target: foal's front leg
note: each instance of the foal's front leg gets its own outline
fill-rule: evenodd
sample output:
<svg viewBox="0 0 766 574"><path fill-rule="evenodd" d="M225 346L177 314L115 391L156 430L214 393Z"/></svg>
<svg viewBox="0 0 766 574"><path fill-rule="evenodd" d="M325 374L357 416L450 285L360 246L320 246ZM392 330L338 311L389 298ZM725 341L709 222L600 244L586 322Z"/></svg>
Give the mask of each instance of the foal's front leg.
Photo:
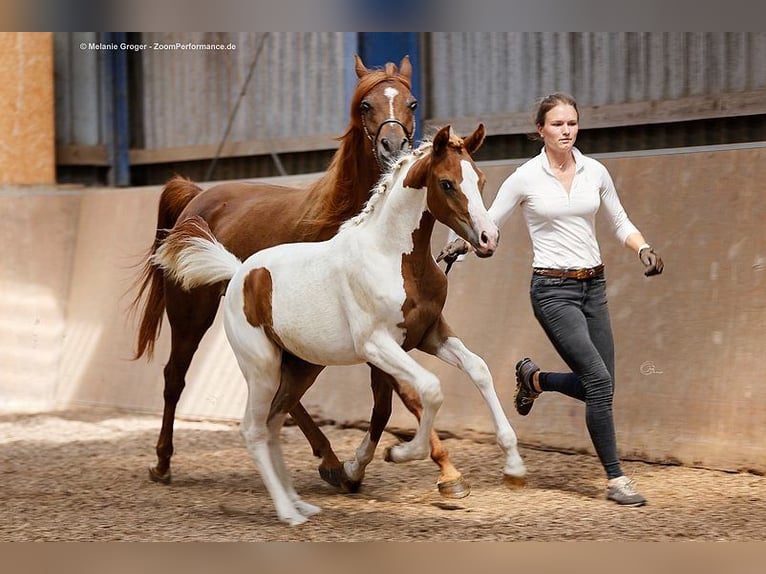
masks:
<svg viewBox="0 0 766 574"><path fill-rule="evenodd" d="M479 390L491 413L497 442L506 455L506 460L503 471L506 484L510 487L523 487L526 482L526 469L517 447L517 437L503 410L495 389L490 371L484 360L469 350L453 332L441 316L437 323L427 334L419 347L423 351L433 355L465 372Z"/></svg>
<svg viewBox="0 0 766 574"><path fill-rule="evenodd" d="M417 392L423 408L418 429L411 441L393 446L386 451L385 459L394 463L426 458L430 451L429 438L433 428L435 416L443 400L440 382L436 376L423 367L403 350L399 344L387 333L375 333L362 347L367 361L397 379L411 385Z"/></svg>
<svg viewBox="0 0 766 574"><path fill-rule="evenodd" d="M372 458L383 431L390 418L391 410L391 395L392 389L396 391L406 408L420 421L422 406L416 392L408 385L404 384L377 368L371 365L371 375L374 403L369 432L365 436L357 451L355 460L344 463L344 467L349 477L361 483L365 468ZM437 482L438 491L443 497L458 499L470 495L470 485L451 461L447 450L439 438L436 431L432 430L430 434L431 459L440 467L440 473Z"/></svg>

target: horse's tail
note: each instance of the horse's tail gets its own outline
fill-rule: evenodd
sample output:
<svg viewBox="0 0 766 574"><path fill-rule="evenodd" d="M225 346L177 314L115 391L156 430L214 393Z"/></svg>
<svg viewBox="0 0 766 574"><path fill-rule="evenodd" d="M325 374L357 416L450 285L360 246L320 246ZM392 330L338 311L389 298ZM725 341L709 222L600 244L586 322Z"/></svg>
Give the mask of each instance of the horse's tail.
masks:
<svg viewBox="0 0 766 574"><path fill-rule="evenodd" d="M240 260L216 240L204 219L198 216L192 216L173 228L151 258L154 265L161 269L184 289L189 290L196 287L227 281L235 274L242 264Z"/></svg>
<svg viewBox="0 0 766 574"><path fill-rule="evenodd" d="M141 306L141 317L134 360L146 354L148 358L152 357L156 340L159 336L162 323L162 317L165 310L165 299L163 271L151 262L151 258L161 244L169 229L173 227L184 208L203 190L191 181L180 176L174 176L164 187L160 196L155 240L147 255L142 271L137 280L138 292L130 307L135 311Z"/></svg>

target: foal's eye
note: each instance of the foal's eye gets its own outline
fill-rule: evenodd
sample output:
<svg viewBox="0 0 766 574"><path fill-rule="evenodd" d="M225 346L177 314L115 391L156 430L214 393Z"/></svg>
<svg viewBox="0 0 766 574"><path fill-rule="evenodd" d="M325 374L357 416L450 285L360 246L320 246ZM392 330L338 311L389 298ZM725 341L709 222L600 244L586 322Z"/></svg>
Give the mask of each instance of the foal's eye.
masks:
<svg viewBox="0 0 766 574"><path fill-rule="evenodd" d="M360 108L362 112L366 112L372 109L372 105L367 101L365 100L361 102L360 107Z"/></svg>
<svg viewBox="0 0 766 574"><path fill-rule="evenodd" d="M418 106L418 102L416 101L414 101L409 104L409 108L414 111L417 107Z"/></svg>
<svg viewBox="0 0 766 574"><path fill-rule="evenodd" d="M450 192L450 191L454 190L454 188L451 181L449 180L440 180L439 184L440 184L441 189L446 192Z"/></svg>

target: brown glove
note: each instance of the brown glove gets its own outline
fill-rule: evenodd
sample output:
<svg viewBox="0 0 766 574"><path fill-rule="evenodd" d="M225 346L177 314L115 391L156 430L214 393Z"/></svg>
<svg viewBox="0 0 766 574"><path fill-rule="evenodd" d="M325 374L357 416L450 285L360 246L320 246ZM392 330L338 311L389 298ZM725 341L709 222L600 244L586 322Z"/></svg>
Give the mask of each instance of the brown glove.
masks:
<svg viewBox="0 0 766 574"><path fill-rule="evenodd" d="M468 253L470 245L460 237L445 245L445 246L438 255L436 259L437 263L443 260L447 263L445 274L448 273L451 267L460 255Z"/></svg>
<svg viewBox="0 0 766 574"><path fill-rule="evenodd" d="M644 275L648 277L649 276L658 275L662 273L664 265L662 260L650 246L644 246L639 252L639 259L645 267Z"/></svg>

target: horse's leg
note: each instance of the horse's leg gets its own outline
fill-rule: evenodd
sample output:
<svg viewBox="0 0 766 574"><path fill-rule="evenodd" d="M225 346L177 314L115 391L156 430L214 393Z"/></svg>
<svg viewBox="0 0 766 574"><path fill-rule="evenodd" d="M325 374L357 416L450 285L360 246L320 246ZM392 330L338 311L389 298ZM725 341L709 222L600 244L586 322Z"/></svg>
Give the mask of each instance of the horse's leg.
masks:
<svg viewBox="0 0 766 574"><path fill-rule="evenodd" d="M162 424L156 447L157 465L149 468L150 478L154 481L168 484L171 480L170 462L174 451L173 442L174 421L177 404L185 386L185 377L193 357L202 338L214 321L221 293L220 286L202 287L189 292L185 291L170 281L166 281L166 309L171 331L171 352L164 370L164 406Z"/></svg>
<svg viewBox="0 0 766 574"><path fill-rule="evenodd" d="M361 484L366 467L372 459L384 429L390 418L392 390L395 390L408 410L420 421L422 406L416 392L409 385L401 384L395 379L381 370L371 365L371 379L374 401L369 431L356 451L356 458L343 464L348 476ZM436 485L442 496L450 498L462 498L470 494L470 485L452 463L446 450L436 432L432 431L430 436L431 458L440 468L440 475Z"/></svg>
<svg viewBox="0 0 766 574"><path fill-rule="evenodd" d="M375 334L362 346L367 361L395 378L413 386L416 391L423 406L419 426L413 438L408 442L398 444L386 450L385 459L392 462L403 462L411 460L426 458L430 452L429 439L433 427L435 416L443 400L440 383L437 377L423 367L403 350L399 344L386 334Z"/></svg>
<svg viewBox="0 0 766 574"><path fill-rule="evenodd" d="M370 363L371 371L371 386L373 394L373 408L369 428L355 452L355 458L344 463L343 467L347 476L357 484L354 493L361 485L365 472L366 467L372 460L376 449L386 425L390 419L392 406L391 402L393 387L399 385L395 379Z"/></svg>
<svg viewBox="0 0 766 574"><path fill-rule="evenodd" d="M248 387L248 399L240 430L246 445L257 466L262 479L271 497L280 520L291 525L303 524L308 519L293 503L291 492L297 497L290 483L285 484L286 471L279 444L279 434L285 415L271 416L273 401L280 383L281 351L267 337L263 332L259 331L254 335L247 335L247 348L239 347L229 338Z"/></svg>
<svg viewBox="0 0 766 574"><path fill-rule="evenodd" d="M418 348L464 371L478 388L491 412L497 442L506 455L506 460L503 473L506 484L510 487L520 487L526 484L526 469L517 448L517 437L504 412L495 390L491 374L484 360L466 348L462 341L456 337L442 317L428 332Z"/></svg>
<svg viewBox="0 0 766 574"><path fill-rule="evenodd" d="M437 484L438 491L444 497L457 499L467 497L470 493L470 484L463 478L462 474L451 462L448 451L439 438L437 432L432 430L430 438L431 452L431 458L440 467L440 474ZM410 412L420 419L422 407L414 390L407 385L396 383L395 388L403 403Z"/></svg>
<svg viewBox="0 0 766 574"><path fill-rule="evenodd" d="M335 454L329 441L299 401L308 388L312 385L324 367L309 363L300 359L289 353L283 352L281 372L281 381L272 405L272 415L277 412L289 412L294 420L310 443L314 455L322 459L318 471L323 480L345 491L354 492L358 490L359 484L349 478L344 471L343 466Z"/></svg>
<svg viewBox="0 0 766 574"><path fill-rule="evenodd" d="M319 507L308 503L302 500L295 490L292 481L289 471L285 465L283 452L281 446L281 441L280 432L287 414L282 412L271 416L268 422L269 434L269 446L272 463L277 474L288 496L296 510L305 517L309 517L322 511Z"/></svg>

